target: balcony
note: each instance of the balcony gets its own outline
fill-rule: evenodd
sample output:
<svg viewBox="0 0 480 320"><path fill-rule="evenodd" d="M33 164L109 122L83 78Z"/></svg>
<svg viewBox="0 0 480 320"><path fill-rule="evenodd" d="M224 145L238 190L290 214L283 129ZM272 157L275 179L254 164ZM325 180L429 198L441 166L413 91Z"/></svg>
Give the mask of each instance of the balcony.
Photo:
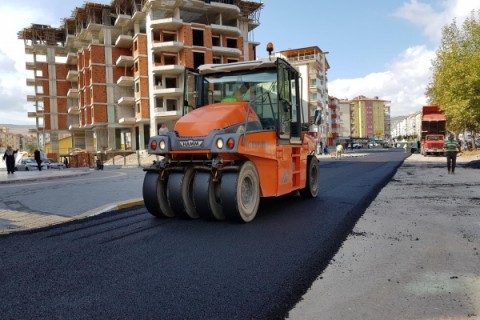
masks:
<svg viewBox="0 0 480 320"><path fill-rule="evenodd" d="M154 65L152 68L153 73L156 74L174 75L178 75L181 74L185 71L185 67L181 65Z"/></svg>
<svg viewBox="0 0 480 320"><path fill-rule="evenodd" d="M140 22L144 22L144 21L146 17L146 13L142 11L142 8L140 7L138 7L136 11L134 13L132 17L133 22L137 22L136 21Z"/></svg>
<svg viewBox="0 0 480 320"><path fill-rule="evenodd" d="M238 27L228 26L216 24L211 24L212 32L214 34L219 34L233 36L239 36L241 33L239 28Z"/></svg>
<svg viewBox="0 0 480 320"><path fill-rule="evenodd" d="M174 31L179 29L183 24L183 20L175 18L165 18L161 19L151 20L151 28L153 29L160 28L163 30L167 30Z"/></svg>
<svg viewBox="0 0 480 320"><path fill-rule="evenodd" d="M128 124L126 125L132 124L136 124L136 118L134 117L124 117L119 119L119 124Z"/></svg>
<svg viewBox="0 0 480 320"><path fill-rule="evenodd" d="M27 101L29 102L33 102L42 101L43 97L44 96L34 95L27 95Z"/></svg>
<svg viewBox="0 0 480 320"><path fill-rule="evenodd" d="M75 88L70 88L67 93L67 97L70 98L78 98L79 94L79 90Z"/></svg>
<svg viewBox="0 0 480 320"><path fill-rule="evenodd" d="M70 124L68 128L69 128L69 130L81 129L80 128L80 124L76 123L78 124Z"/></svg>
<svg viewBox="0 0 480 320"><path fill-rule="evenodd" d="M115 43L115 46L119 48L131 48L133 43L133 37L130 35L120 35L117 39Z"/></svg>
<svg viewBox="0 0 480 320"><path fill-rule="evenodd" d="M184 44L183 42L175 41L168 41L164 42L154 42L152 45L152 49L156 52L164 52L177 53L184 49Z"/></svg>
<svg viewBox="0 0 480 320"><path fill-rule="evenodd" d="M129 67L133 66L134 62L134 58L131 56L120 55L116 62L116 66L123 67Z"/></svg>
<svg viewBox="0 0 480 320"><path fill-rule="evenodd" d="M121 76L117 81L117 85L125 87L130 87L134 85L134 78L130 76Z"/></svg>
<svg viewBox="0 0 480 320"><path fill-rule="evenodd" d="M78 71L76 70L69 70L67 74L66 79L73 82L78 82Z"/></svg>
<svg viewBox="0 0 480 320"><path fill-rule="evenodd" d="M37 113L35 112L28 112L27 115L28 118L35 118L37 117Z"/></svg>
<svg viewBox="0 0 480 320"><path fill-rule="evenodd" d="M71 106L67 109L67 113L70 114L79 114L80 112L78 106Z"/></svg>
<svg viewBox="0 0 480 320"><path fill-rule="evenodd" d="M135 98L133 97L123 96L125 97L121 97L118 101L118 105L123 107L127 107L134 106L135 104Z"/></svg>
<svg viewBox="0 0 480 320"><path fill-rule="evenodd" d="M36 66L34 62L26 62L26 70L36 70Z"/></svg>
<svg viewBox="0 0 480 320"><path fill-rule="evenodd" d="M175 118L179 116L182 116L182 111L180 110L165 111L164 108L155 108L154 111L154 117L171 117Z"/></svg>
<svg viewBox="0 0 480 320"><path fill-rule="evenodd" d="M68 52L66 62L66 64L71 65L77 65L78 58L77 60L77 54L74 52Z"/></svg>
<svg viewBox="0 0 480 320"><path fill-rule="evenodd" d="M212 53L215 55L233 56L237 57L241 55L241 50L240 50L236 48L232 48L216 46L212 46Z"/></svg>
<svg viewBox="0 0 480 320"><path fill-rule="evenodd" d="M129 15L123 14L119 14L116 19L114 25L117 27L122 27L127 26L131 19L131 16Z"/></svg>
<svg viewBox="0 0 480 320"><path fill-rule="evenodd" d="M72 34L68 34L66 37L66 46L69 47L73 47L76 40L76 36Z"/></svg>
<svg viewBox="0 0 480 320"><path fill-rule="evenodd" d="M32 86L41 85L41 80L39 79L26 79L26 85L28 86Z"/></svg>
<svg viewBox="0 0 480 320"><path fill-rule="evenodd" d="M179 88L166 88L154 87L154 95L158 95L164 97L181 97L183 94L183 89Z"/></svg>

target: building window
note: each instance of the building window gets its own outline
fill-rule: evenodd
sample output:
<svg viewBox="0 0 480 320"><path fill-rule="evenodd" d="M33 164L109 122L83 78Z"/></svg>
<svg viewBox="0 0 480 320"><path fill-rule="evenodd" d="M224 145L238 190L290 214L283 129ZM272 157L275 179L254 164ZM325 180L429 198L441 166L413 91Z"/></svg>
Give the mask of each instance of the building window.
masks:
<svg viewBox="0 0 480 320"><path fill-rule="evenodd" d="M221 46L220 36L212 36L212 46Z"/></svg>
<svg viewBox="0 0 480 320"><path fill-rule="evenodd" d="M235 63L239 61L236 59L227 59L227 63Z"/></svg>
<svg viewBox="0 0 480 320"><path fill-rule="evenodd" d="M166 88L177 88L177 79L175 78L165 78Z"/></svg>
<svg viewBox="0 0 480 320"><path fill-rule="evenodd" d="M133 44L134 44L134 51L137 51L138 47L138 40L135 40Z"/></svg>
<svg viewBox="0 0 480 320"><path fill-rule="evenodd" d="M136 106L136 112L139 113L140 113L140 103L137 103Z"/></svg>
<svg viewBox="0 0 480 320"><path fill-rule="evenodd" d="M137 94L140 90L139 89L139 82L136 82L135 85L135 91Z"/></svg>
<svg viewBox="0 0 480 320"><path fill-rule="evenodd" d="M177 57L174 55L166 55L162 58L164 58L164 65L175 65L177 64L176 59L177 61Z"/></svg>
<svg viewBox="0 0 480 320"><path fill-rule="evenodd" d="M237 39L235 38L227 38L227 47L230 48L237 48Z"/></svg>
<svg viewBox="0 0 480 320"><path fill-rule="evenodd" d="M159 97L158 96L155 100L155 104L156 108L162 108L163 110L163 98Z"/></svg>
<svg viewBox="0 0 480 320"><path fill-rule="evenodd" d="M134 72L138 72L139 68L139 64L137 60L134 64Z"/></svg>
<svg viewBox="0 0 480 320"><path fill-rule="evenodd" d="M202 52L195 52L193 53L194 57L194 67L195 69L199 67L201 65L205 63L205 54Z"/></svg>
<svg viewBox="0 0 480 320"><path fill-rule="evenodd" d="M176 109L177 101L175 100L167 99L166 102L167 111L176 111Z"/></svg>
<svg viewBox="0 0 480 320"><path fill-rule="evenodd" d="M160 76L156 76L154 77L155 87L157 88L161 88L162 84L162 77Z"/></svg>
<svg viewBox="0 0 480 320"><path fill-rule="evenodd" d="M153 41L156 42L160 41L160 32L156 31L153 31L152 34Z"/></svg>
<svg viewBox="0 0 480 320"><path fill-rule="evenodd" d="M196 46L204 46L204 41L203 37L204 35L204 31L199 29L193 29L192 31L193 41L193 45Z"/></svg>
<svg viewBox="0 0 480 320"><path fill-rule="evenodd" d="M172 41L176 41L176 34L174 33L165 32L161 34L163 39L162 40L163 42Z"/></svg>

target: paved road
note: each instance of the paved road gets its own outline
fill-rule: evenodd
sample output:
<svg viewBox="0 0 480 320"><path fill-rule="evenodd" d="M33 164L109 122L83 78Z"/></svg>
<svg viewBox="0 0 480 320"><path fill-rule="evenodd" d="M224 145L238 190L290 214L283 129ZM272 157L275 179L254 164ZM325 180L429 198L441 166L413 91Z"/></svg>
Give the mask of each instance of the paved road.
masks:
<svg viewBox="0 0 480 320"><path fill-rule="evenodd" d="M412 155L369 207L327 267L308 290L309 274L303 274L304 295L288 314L289 319L480 319L480 233L478 208L480 172L478 164L480 159L459 159L461 164L455 176L446 175L444 158ZM110 274L115 288L126 287L137 295L139 289L130 280L123 284L118 273L125 275L132 268L122 265L120 249L115 247L109 258L102 257L105 250L110 251L108 244L116 243L122 248L127 243L127 253L132 251L128 238L146 248L145 241L160 242L159 248L148 250L153 254L162 249L165 238L159 236L158 231L172 231L172 227L182 232L186 225L174 220L161 225L153 224L145 226L145 222L156 222L145 211L132 212L112 213L89 219L91 224L80 223L39 233L21 235L26 247L20 241L6 242L0 236L0 283L16 269L23 270L27 276L16 279L21 286L12 290L2 287L2 292L12 292L14 301L5 301L9 310L4 317L23 310L25 301L38 307L38 302L33 301L45 283L51 292L38 300L59 301L60 309L42 305L34 312L27 307L21 318L26 318L48 314L49 319L57 317L86 318L86 314L80 310L82 305L94 306L88 314L111 316L110 312L99 305L105 298L94 298L95 293L89 292L87 280L79 278L79 274L101 283L91 286L94 291L110 286L102 275L91 275L90 268L101 274ZM329 180L353 174L349 169L342 175L328 173L335 167L344 168L345 162L334 163L328 159L321 159L323 193L334 197L335 186L324 184ZM306 218L301 221L282 222L280 232L289 231L287 239L292 239L291 232L296 233ZM268 203L264 206L279 210L279 217L292 215L282 211L288 207L298 210L294 202ZM210 240L219 235L218 228L214 227L212 235L207 235L196 226L197 222L187 222L188 230ZM133 257L149 262L150 267L161 266L165 261L134 253ZM100 255L98 261L83 251L85 246L98 246L94 238L102 239L103 249L90 249L95 256ZM276 225L280 223L276 214L263 213L264 219ZM284 310L290 305L278 300L266 307ZM119 309L136 309L138 297ZM84 296L73 295L66 286L71 284L74 289L80 288ZM165 249L169 260L174 260L179 251ZM194 241L199 257L206 242ZM189 270L205 265L204 261L197 265L195 260L186 265ZM33 279L24 264L37 266L37 259L40 266L33 271ZM249 276L242 274L227 282L228 286ZM152 292L165 305L164 291ZM277 267L267 263L267 274L275 273ZM275 252L280 245L275 242L268 245L271 251ZM141 266L136 268L134 273L149 273ZM193 282L195 293L204 282ZM13 186L0 184L0 193ZM151 285L161 287L154 275ZM94 180L102 174L89 171ZM191 296L187 294L177 301L181 305L186 298ZM222 265L212 263L214 273ZM200 293L200 298L193 299L194 304L204 300ZM471 160L477 160L470 167L464 164ZM161 318L165 313L158 311L156 318ZM7 286L16 287L13 279ZM290 277L285 276L285 284L289 284ZM88 230L87 234L78 235L83 230ZM228 303L224 308L236 308ZM231 246L239 247L234 239ZM30 286L23 293L22 286ZM323 195L319 202L325 205ZM276 259L275 253L267 257ZM38 282L40 289L33 287ZM172 275L168 267L166 274ZM127 259L126 265L133 264ZM182 269L175 276L182 274Z"/></svg>
<svg viewBox="0 0 480 320"><path fill-rule="evenodd" d="M388 152L355 159L321 161L321 188L319 197L308 201L296 196L262 200L259 215L253 223L242 225L227 222L189 221L174 219L155 219L142 207L132 210L108 213L81 221L38 232L0 237L0 291L10 293L3 296L0 311L3 317L28 319L49 318L89 319L94 318L139 319L257 319L284 318L295 305L326 266L370 201L396 170L406 155L400 152ZM97 184L91 183L87 186L94 189ZM117 182L122 189L126 187Z"/></svg>

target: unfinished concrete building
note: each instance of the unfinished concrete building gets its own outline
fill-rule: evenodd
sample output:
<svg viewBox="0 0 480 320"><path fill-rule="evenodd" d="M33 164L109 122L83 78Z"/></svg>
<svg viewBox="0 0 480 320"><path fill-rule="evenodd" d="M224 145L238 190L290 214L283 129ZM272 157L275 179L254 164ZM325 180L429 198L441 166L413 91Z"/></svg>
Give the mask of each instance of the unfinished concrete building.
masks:
<svg viewBox="0 0 480 320"><path fill-rule="evenodd" d="M186 68L193 69L204 63L223 63L255 59L256 43L249 38L252 30L259 26L259 16L263 6L262 2L231 0L113 0L109 5L87 2L81 7L74 8L70 17L63 19L61 27L55 28L50 26L34 24L18 33L18 38L24 40L26 53L32 56L32 61L27 63L27 70L34 70L34 77L27 80L27 85L33 86L35 94L26 98L35 105L35 112L28 113L30 117L35 117L40 144L49 142L53 153L62 154L66 150L59 150L58 140L66 135L71 135L73 148L83 149L94 153L107 150L145 150L149 137L156 133L162 122L171 128L182 114L183 104L184 73Z"/></svg>

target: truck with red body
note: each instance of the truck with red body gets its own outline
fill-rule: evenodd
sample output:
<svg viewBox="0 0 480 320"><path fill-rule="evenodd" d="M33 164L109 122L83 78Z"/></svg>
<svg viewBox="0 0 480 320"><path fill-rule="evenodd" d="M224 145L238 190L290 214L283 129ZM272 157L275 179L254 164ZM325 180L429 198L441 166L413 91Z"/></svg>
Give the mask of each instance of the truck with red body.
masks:
<svg viewBox="0 0 480 320"><path fill-rule="evenodd" d="M438 106L423 106L422 112L421 135L422 142L421 143L421 153L425 156L432 154L440 155L440 154L444 155L444 142L446 130L446 117Z"/></svg>

